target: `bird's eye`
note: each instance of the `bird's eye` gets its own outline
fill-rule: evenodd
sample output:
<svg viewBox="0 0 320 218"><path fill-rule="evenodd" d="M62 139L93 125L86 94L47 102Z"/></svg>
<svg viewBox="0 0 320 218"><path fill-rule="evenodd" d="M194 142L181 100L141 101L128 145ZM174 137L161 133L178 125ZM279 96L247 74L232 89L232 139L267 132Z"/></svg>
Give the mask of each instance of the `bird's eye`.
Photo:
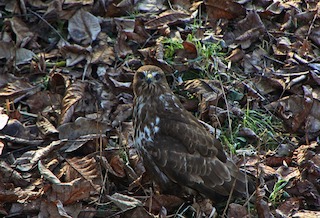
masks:
<svg viewBox="0 0 320 218"><path fill-rule="evenodd" d="M138 78L141 80L145 78L145 74L141 72L138 74Z"/></svg>
<svg viewBox="0 0 320 218"><path fill-rule="evenodd" d="M154 77L158 82L161 78L161 75L157 73Z"/></svg>

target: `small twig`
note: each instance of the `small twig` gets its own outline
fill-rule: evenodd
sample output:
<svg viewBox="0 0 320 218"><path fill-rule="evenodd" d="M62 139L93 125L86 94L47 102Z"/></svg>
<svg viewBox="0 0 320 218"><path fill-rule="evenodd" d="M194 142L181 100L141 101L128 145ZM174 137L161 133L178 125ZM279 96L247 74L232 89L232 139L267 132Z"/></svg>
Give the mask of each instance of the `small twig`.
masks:
<svg viewBox="0 0 320 218"><path fill-rule="evenodd" d="M28 8L27 7L27 11L28 11L37 17L45 23L51 28L52 28L52 29L63 41L67 42L61 34L47 21L37 13Z"/></svg>
<svg viewBox="0 0 320 218"><path fill-rule="evenodd" d="M25 116L34 117L32 118L37 118L38 116L38 115L30 113L23 111L19 111L20 113L21 114Z"/></svg>
<svg viewBox="0 0 320 218"><path fill-rule="evenodd" d="M45 140L31 140L15 137L7 135L0 135L0 140L3 140L19 144L24 144L28 145L35 146L41 145L44 141Z"/></svg>
<svg viewBox="0 0 320 218"><path fill-rule="evenodd" d="M235 179L234 181L230 192L229 195L226 205L223 212L222 217L226 217L226 213L229 205L231 201L232 197L235 187L236 182L237 180Z"/></svg>
<svg viewBox="0 0 320 218"><path fill-rule="evenodd" d="M230 112L229 105L227 101L227 97L225 92L224 87L222 83L221 77L219 76L218 76L222 92L226 105L227 114L228 124L228 128L230 132L230 136L232 143L233 141L232 126L232 124Z"/></svg>
<svg viewBox="0 0 320 218"><path fill-rule="evenodd" d="M308 31L306 39L307 41L310 35L312 30L312 28L314 25L316 18L317 20L318 14L319 10L318 12L319 9L318 9L314 16L309 28Z"/></svg>

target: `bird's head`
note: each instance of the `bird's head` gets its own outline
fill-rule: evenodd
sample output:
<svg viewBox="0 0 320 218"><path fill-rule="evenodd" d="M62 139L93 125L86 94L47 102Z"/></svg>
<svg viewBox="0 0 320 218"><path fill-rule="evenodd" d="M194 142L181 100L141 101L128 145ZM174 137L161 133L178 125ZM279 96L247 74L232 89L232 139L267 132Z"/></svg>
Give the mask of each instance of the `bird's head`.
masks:
<svg viewBox="0 0 320 218"><path fill-rule="evenodd" d="M143 94L146 95L155 95L163 93L169 90L170 92L170 89L165 77L165 75L162 69L156 66L150 65L147 65L140 67L137 71L134 76L133 85L133 89L135 96L139 96Z"/></svg>

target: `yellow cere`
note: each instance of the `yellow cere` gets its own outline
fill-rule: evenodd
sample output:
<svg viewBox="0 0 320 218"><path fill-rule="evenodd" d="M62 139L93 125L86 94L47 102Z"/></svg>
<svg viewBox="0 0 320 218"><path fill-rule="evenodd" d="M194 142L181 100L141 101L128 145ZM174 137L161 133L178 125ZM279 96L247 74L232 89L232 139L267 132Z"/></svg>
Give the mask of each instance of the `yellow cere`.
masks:
<svg viewBox="0 0 320 218"><path fill-rule="evenodd" d="M149 80L150 79L154 77L153 76L152 73L150 73L148 72L146 76Z"/></svg>

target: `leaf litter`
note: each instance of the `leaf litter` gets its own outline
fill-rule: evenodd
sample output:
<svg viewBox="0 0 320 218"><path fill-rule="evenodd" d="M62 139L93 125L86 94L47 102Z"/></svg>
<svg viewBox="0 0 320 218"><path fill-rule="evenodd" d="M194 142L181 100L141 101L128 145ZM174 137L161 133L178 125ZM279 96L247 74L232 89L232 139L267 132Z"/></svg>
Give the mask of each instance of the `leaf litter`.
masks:
<svg viewBox="0 0 320 218"><path fill-rule="evenodd" d="M319 105L320 3L316 1L254 1L218 0L196 1L182 0L169 2L147 0L138 2L120 1L4 1L0 2L1 29L0 52L0 216L15 217L39 216L46 217L210 217L218 216L233 217L320 217L320 148L319 144L320 122ZM146 170L133 145L131 116L133 96L131 84L135 70L144 64L152 64L161 67L166 72L169 83L185 107L197 116L208 130L220 138L239 166L258 182L254 199L229 199L233 201L212 201L201 196L179 196L163 194Z"/></svg>

